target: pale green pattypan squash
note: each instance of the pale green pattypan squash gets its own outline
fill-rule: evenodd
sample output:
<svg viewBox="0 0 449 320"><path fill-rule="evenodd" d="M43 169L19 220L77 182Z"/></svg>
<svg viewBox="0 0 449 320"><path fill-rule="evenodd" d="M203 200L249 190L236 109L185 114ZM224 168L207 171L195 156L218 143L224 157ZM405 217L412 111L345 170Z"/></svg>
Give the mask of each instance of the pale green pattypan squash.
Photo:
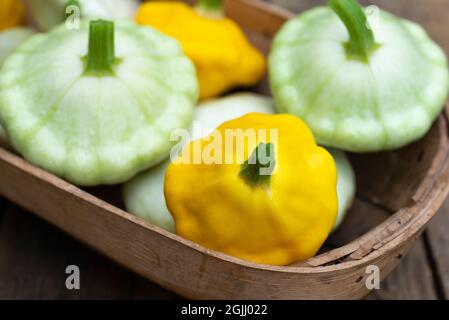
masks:
<svg viewBox="0 0 449 320"><path fill-rule="evenodd" d="M7 56L9 55L21 44L27 39L35 33L32 29L24 27L14 27L16 28L7 29L1 32L0 33L0 69ZM7 137L4 130L0 125L0 145L7 145Z"/></svg>
<svg viewBox="0 0 449 320"><path fill-rule="evenodd" d="M83 22L79 30L67 30L63 24L46 35L34 35L7 58L0 75L0 120L6 130L14 148L28 160L55 174L81 186L121 183L166 158L173 144L170 140L171 130L189 126L198 95L198 85L193 64L184 54L176 41L149 27L140 27L131 22L116 22L115 27L112 22L99 20L89 23Z"/></svg>
<svg viewBox="0 0 449 320"><path fill-rule="evenodd" d="M295 114L307 122L320 144L356 152L366 152L399 148L422 137L427 131L444 106L448 95L449 83L447 60L444 51L433 42L419 25L399 18L381 10L369 25L364 12L355 0L329 0L329 7L319 7L306 12L286 23L275 38L270 56L269 67L272 91L280 111Z"/></svg>
<svg viewBox="0 0 449 320"><path fill-rule="evenodd" d="M25 27L18 27L14 28L8 29L7 30L0 32L0 67L1 67L6 58L21 44L35 33L35 31L29 28Z"/></svg>
<svg viewBox="0 0 449 320"><path fill-rule="evenodd" d="M63 22L67 15L73 14L77 14L77 12L69 11L67 14L66 9L69 5L74 5L78 7L82 18L91 20L96 19L104 19L115 20L126 19L133 20L140 2L136 0L26 0L28 11L32 20L40 30L47 31L59 24Z"/></svg>
<svg viewBox="0 0 449 320"><path fill-rule="evenodd" d="M164 179L167 168L171 161L165 161L157 166L148 170L127 182L123 189L123 197L127 211L135 215L150 223L162 228L172 233L175 233L175 226L173 218L167 207L164 194Z"/></svg>
<svg viewBox="0 0 449 320"><path fill-rule="evenodd" d="M250 113L258 113L271 114L275 113L275 108L271 98L258 94L241 92L243 93L235 93L222 98L213 99L203 102L195 109L193 125L190 130L191 133L190 140L196 140L208 135L212 132L219 126L225 122L238 118Z"/></svg>
<svg viewBox="0 0 449 320"><path fill-rule="evenodd" d="M123 191L124 200L127 210L131 213L170 232L175 233L175 227L173 219L167 207L163 191L165 173L170 161L168 160L158 166L139 175L125 184ZM223 98L211 100L201 103L195 110L193 126L190 130L191 134L190 140L196 140L209 134L217 127L223 123L240 117L249 113L259 113L272 114L276 112L272 99L260 95L249 93L238 93ZM336 162L338 177L337 191L339 204L338 216L335 229L340 225L346 212L350 207L354 198L355 188L354 172L348 160L343 152L333 149L330 151Z"/></svg>
<svg viewBox="0 0 449 320"><path fill-rule="evenodd" d="M351 207L353 203L355 197L356 187L355 174L351 164L348 159L344 152L333 148L326 149L331 153L336 163L338 176L337 183L338 210L338 214L334 228L335 231L342 223L348 211Z"/></svg>

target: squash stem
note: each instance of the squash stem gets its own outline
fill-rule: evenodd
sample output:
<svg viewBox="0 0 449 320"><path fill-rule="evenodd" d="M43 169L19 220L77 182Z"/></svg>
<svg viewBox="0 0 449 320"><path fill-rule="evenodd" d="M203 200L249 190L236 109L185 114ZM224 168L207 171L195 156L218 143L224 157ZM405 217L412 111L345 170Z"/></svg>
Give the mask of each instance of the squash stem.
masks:
<svg viewBox="0 0 449 320"><path fill-rule="evenodd" d="M354 58L358 58L364 61L368 61L371 54L377 47L372 30L368 27L366 15L356 0L329 0L328 4L339 17L345 25L350 35L350 40L346 47L349 55Z"/></svg>
<svg viewBox="0 0 449 320"><path fill-rule="evenodd" d="M198 0L197 5L196 3L195 9L199 14L204 15L208 17L214 18L218 18L223 17L223 0Z"/></svg>
<svg viewBox="0 0 449 320"><path fill-rule="evenodd" d="M89 40L88 55L87 57L86 72L112 72L112 67L114 63L115 59L114 30L114 23L110 21L100 20L90 21Z"/></svg>
<svg viewBox="0 0 449 320"><path fill-rule="evenodd" d="M264 184L269 184L271 175L273 173L275 165L274 151L274 147L273 143L260 143L254 150L248 160L247 160L242 164L240 174L239 172L239 177L243 179L250 187L257 187Z"/></svg>

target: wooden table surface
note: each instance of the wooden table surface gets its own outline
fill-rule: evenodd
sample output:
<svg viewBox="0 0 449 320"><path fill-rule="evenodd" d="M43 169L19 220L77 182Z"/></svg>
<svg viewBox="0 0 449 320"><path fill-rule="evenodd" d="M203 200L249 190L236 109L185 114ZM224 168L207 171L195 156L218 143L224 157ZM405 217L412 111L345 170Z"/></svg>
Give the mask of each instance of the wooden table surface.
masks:
<svg viewBox="0 0 449 320"><path fill-rule="evenodd" d="M180 299L176 295L126 270L76 241L40 219L0 197L0 299ZM366 299L449 299L449 231L449 199L411 251L403 260L399 266L381 285L381 289L370 294ZM362 0L363 4L374 4L402 16L421 23L449 55L449 0ZM297 12L325 2L324 0L271 0L271 2ZM80 268L81 278L81 289L69 291L65 286L66 275L65 270L68 265L76 265Z"/></svg>

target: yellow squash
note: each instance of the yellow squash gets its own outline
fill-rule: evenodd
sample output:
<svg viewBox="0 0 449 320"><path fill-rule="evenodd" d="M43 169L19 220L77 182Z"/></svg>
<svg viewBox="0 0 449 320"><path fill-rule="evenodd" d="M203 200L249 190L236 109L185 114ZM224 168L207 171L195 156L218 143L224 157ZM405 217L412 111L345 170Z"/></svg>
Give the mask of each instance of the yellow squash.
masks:
<svg viewBox="0 0 449 320"><path fill-rule="evenodd" d="M20 25L24 22L25 16L25 9L23 4L21 0L0 0L0 31Z"/></svg>
<svg viewBox="0 0 449 320"><path fill-rule="evenodd" d="M139 8L136 19L139 24L152 26L160 31L177 39L181 44L185 53L196 65L198 79L200 84L200 97L204 99L219 95L237 86L250 86L259 82L264 75L266 62L263 55L251 45L238 25L230 19L226 18L222 15L222 0L200 0L197 6L193 8L181 2L155 1L145 3Z"/></svg>
<svg viewBox="0 0 449 320"><path fill-rule="evenodd" d="M211 135L190 143L168 168L164 187L167 205L175 221L177 234L211 249L254 262L275 265L285 265L306 259L315 255L331 231L337 217L336 167L332 156L324 149L317 146L310 130L300 119L290 115L268 115L253 113L220 125ZM198 163L198 152L203 156Z"/></svg>

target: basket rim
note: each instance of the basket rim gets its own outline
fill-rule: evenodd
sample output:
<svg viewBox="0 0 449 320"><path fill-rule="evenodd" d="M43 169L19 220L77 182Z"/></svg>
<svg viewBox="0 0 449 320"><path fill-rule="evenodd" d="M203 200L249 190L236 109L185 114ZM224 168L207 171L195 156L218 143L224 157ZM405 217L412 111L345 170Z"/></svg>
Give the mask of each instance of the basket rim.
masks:
<svg viewBox="0 0 449 320"><path fill-rule="evenodd" d="M422 194L413 206L397 211L381 224L360 237L341 247L326 252L320 255L313 257L298 265L276 266L255 263L237 258L226 254L211 250L147 222L95 196L87 191L83 190L44 170L35 166L19 156L0 147L0 159L19 169L24 171L58 188L62 188L79 198L133 223L147 231L156 233L172 241L185 246L209 258L216 259L223 263L238 265L245 268L259 271L304 274L316 274L340 271L369 264L374 261L402 246L417 235L437 212L449 193L449 133L448 129L449 115L449 104L434 125L439 125L439 137L440 143L435 157L420 186L426 185L425 191L418 187L418 193ZM397 216L403 214L411 216L405 225L391 234L386 234L391 237L384 241L372 243L368 251L363 245L362 238L366 238L380 226L396 222ZM363 249L360 257L347 258ZM343 258L343 261L335 262ZM328 258L336 253L334 257Z"/></svg>

